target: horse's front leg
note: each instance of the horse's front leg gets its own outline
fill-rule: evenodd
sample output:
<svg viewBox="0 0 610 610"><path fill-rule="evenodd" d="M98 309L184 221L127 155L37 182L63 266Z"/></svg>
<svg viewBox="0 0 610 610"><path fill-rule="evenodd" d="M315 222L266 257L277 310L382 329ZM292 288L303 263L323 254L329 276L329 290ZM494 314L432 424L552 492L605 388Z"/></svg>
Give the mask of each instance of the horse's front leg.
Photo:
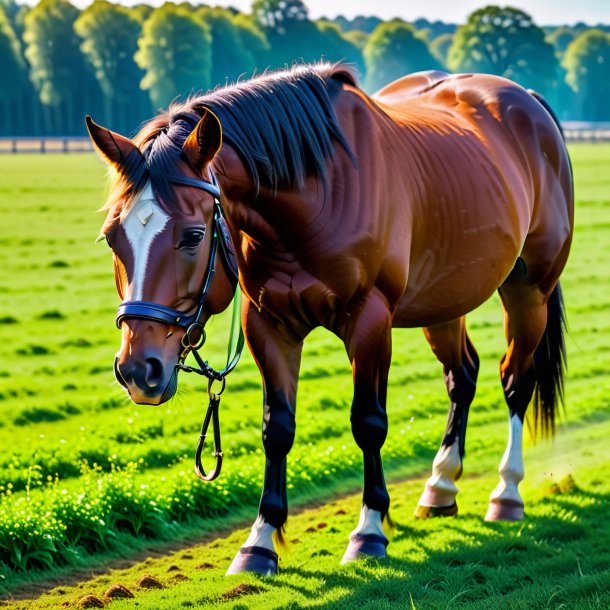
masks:
<svg viewBox="0 0 610 610"><path fill-rule="evenodd" d="M264 482L258 517L253 526L250 534L228 569L227 574L250 572L268 575L277 573L278 560L273 541L273 533L280 532L287 518L288 509L286 487L286 457L292 446L295 433L295 414L298 377L303 343L289 332L275 326L267 320L253 307L249 307L246 317L245 333L252 353L262 374L264 395L263 442L266 458Z"/></svg>
<svg viewBox="0 0 610 610"><path fill-rule="evenodd" d="M364 486L363 501L359 523L351 535L342 563L353 561L363 555L385 557L388 540L381 525L388 513L390 501L384 478L380 452L387 434L386 400L388 375L391 357L391 336L392 318L389 306L384 296L374 289L356 312L351 311L341 335L344 341L352 365L354 385L354 394L351 413L352 433L363 454L364 464Z"/></svg>

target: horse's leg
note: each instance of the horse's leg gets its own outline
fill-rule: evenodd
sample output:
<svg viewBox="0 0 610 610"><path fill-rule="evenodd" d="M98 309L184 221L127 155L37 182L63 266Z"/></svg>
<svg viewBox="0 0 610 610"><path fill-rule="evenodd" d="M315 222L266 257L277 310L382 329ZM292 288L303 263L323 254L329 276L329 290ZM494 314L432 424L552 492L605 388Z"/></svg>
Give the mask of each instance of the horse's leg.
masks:
<svg viewBox="0 0 610 610"><path fill-rule="evenodd" d="M491 494L486 520L521 520L524 515L524 504L517 486L524 477L524 467L522 451L522 436L525 414L532 397L536 384L536 374L534 368L534 354L546 329L547 319L547 309L545 295L535 286L528 284L514 272L499 290L504 309L504 323L508 348L501 361L500 372L506 401L509 408L509 430L508 443L499 468L500 483Z"/></svg>
<svg viewBox="0 0 610 610"><path fill-rule="evenodd" d="M465 437L469 407L474 397L479 366L479 359L466 331L465 316L450 322L425 328L424 333L435 355L443 365L445 382L450 400L448 420L441 446L433 462L432 476L427 480L424 491L419 501L415 514L419 518L456 515L457 511L456 497L458 489L455 483L462 474L462 463L465 451Z"/></svg>
<svg viewBox="0 0 610 610"><path fill-rule="evenodd" d="M364 486L363 501L359 524L350 536L350 541L341 563L353 562L361 555L385 557L388 540L383 531L382 523L388 512L390 501L384 478L380 453L387 434L386 398L388 373L391 359L391 338L392 316L386 298L374 289L356 311L351 311L342 328L340 334L345 343L348 355L352 364L354 391L351 413L352 432L357 444L362 449L364 464Z"/></svg>
<svg viewBox="0 0 610 610"><path fill-rule="evenodd" d="M226 574L252 572L268 575L277 573L278 560L273 541L274 531L281 535L281 529L286 521L288 510L286 488L286 457L292 446L295 433L295 414L298 377L303 343L287 331L283 331L266 320L254 307L249 307L246 319L245 333L252 353L262 374L264 395L263 438L266 459L264 482L258 517L253 526L250 535L236 556Z"/></svg>

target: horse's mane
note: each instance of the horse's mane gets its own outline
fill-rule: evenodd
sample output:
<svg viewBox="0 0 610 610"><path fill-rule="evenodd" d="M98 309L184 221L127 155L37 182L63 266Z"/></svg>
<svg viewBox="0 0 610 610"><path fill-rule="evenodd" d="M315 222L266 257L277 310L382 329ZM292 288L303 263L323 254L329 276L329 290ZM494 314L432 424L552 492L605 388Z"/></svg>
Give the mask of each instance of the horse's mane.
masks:
<svg viewBox="0 0 610 610"><path fill-rule="evenodd" d="M144 124L133 140L145 156L148 172L123 172L115 177L112 201L122 200L122 215L128 211L130 204L149 178L163 200L167 200L170 188L166 181L154 177L176 173L176 162L185 141L207 108L212 110L220 120L223 130L223 140L236 150L257 188L264 186L274 188L302 188L306 177L312 175L326 182L327 176L326 160L333 157L333 140L337 142L353 157L336 117L332 101L344 83L357 87L357 79L352 69L344 64L321 63L312 65L297 65L289 69L263 73L251 79L217 89L204 95L192 96L184 102L172 104L167 112L159 115Z"/></svg>

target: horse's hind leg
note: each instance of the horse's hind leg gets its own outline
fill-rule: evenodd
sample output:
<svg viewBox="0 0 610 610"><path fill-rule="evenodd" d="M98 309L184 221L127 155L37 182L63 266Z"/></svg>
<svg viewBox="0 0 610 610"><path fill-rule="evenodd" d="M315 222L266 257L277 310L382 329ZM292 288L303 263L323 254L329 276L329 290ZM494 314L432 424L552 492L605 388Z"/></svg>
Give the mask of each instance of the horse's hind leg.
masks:
<svg viewBox="0 0 610 610"><path fill-rule="evenodd" d="M364 460L364 494L359 524L350 536L350 541L341 563L353 561L364 555L385 557L388 541L381 526L388 512L390 501L384 478L380 453L387 434L386 400L388 375L391 357L391 333L392 319L388 304L384 296L374 290L368 296L365 302L345 320L339 334L343 338L352 365L354 385L354 394L351 413L352 431L356 442L362 451Z"/></svg>
<svg viewBox="0 0 610 610"><path fill-rule="evenodd" d="M524 468L522 450L522 433L525 414L535 389L537 389L535 418L541 420L543 431L553 430L555 409L562 389L564 354L563 331L565 323L561 293L558 283L549 294L527 282L526 275L516 267L499 291L504 308L505 318L505 330L508 348L502 359L500 369L505 398L509 408L509 433L508 444L499 468L500 483L491 494L486 520L521 520L524 515L524 504L517 486L524 477Z"/></svg>
<svg viewBox="0 0 610 610"><path fill-rule="evenodd" d="M281 535L288 511L286 477L286 460L295 436L295 417L297 384L303 343L288 332L283 332L263 318L252 305L248 310L245 329L249 345L263 377L264 395L263 438L266 460L263 488L258 517L253 526L250 535L237 554L226 574L250 572L268 575L277 573L278 561L273 539L274 534L279 537L278 543L283 543Z"/></svg>
<svg viewBox="0 0 610 610"><path fill-rule="evenodd" d="M447 425L441 445L433 463L432 475L428 480L415 512L416 517L449 516L457 514L456 496L459 491L455 483L462 474L462 463L465 451L465 437L469 407L474 397L479 366L479 358L466 332L465 317L450 322L424 328L424 333L434 353L444 366L444 377L450 401L450 405Z"/></svg>

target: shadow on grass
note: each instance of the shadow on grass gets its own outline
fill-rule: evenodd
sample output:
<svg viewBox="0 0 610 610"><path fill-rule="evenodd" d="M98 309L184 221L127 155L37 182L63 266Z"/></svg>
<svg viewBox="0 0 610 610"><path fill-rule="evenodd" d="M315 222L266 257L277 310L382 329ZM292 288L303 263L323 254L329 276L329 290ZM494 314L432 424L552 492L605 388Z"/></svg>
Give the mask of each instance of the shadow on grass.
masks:
<svg viewBox="0 0 610 610"><path fill-rule="evenodd" d="M323 608L333 610L352 608L414 608L418 609L459 608L528 608L609 608L610 604L610 524L608 517L610 494L575 490L570 493L545 498L533 506L530 515L521 523L488 523L469 517L430 522L413 526L397 522L396 532L389 550L390 558L379 561L371 559L330 572L321 570L311 561L311 566L289 567L284 572L286 578L264 581L272 588L293 590L295 596L288 608ZM295 574L299 582L321 581L323 594L313 595L311 589L290 582Z"/></svg>

